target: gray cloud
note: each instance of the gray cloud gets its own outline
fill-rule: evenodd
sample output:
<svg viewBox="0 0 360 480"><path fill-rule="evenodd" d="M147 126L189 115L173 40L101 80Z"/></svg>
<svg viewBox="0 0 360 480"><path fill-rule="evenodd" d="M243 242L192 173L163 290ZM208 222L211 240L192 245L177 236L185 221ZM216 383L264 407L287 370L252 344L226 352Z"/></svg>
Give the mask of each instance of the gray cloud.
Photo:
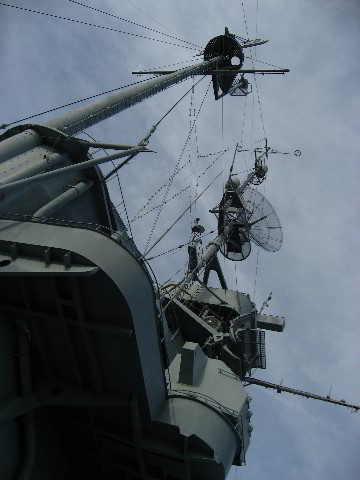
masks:
<svg viewBox="0 0 360 480"><path fill-rule="evenodd" d="M360 381L357 369L359 364L358 235L359 230L358 157L359 148L358 123L360 99L357 58L360 35L358 30L359 4L355 1L259 1L257 36L271 40L255 52L260 60L292 69L286 76L257 77L265 129L271 146L281 151L302 150L302 156L272 156L265 194L276 209L284 229L284 246L278 253L257 252L255 245L250 258L238 266L221 260L231 287L253 294L256 265L258 261L255 298L259 307L270 291L275 292L268 312L287 316L287 325L283 334L267 333L267 370L255 372L259 377L326 395L331 384L333 397L359 403ZM6 123L67 102L135 81L132 70L191 60L195 51L0 7L0 29L3 48L0 52L1 123ZM251 387L254 430L247 458L247 466L231 472L228 479L284 479L301 480L345 478L355 480L359 478L359 417L345 409ZM159 127L150 144L158 153L137 159L121 171L120 176L130 218L145 204L150 195L170 178L189 130L189 101L188 97ZM246 37L241 2L135 0L134 3L179 36L202 46L212 37L223 33L225 25L233 32ZM264 136L255 87L248 99L224 98L224 137L221 130L222 103L214 101L210 90L197 124L199 154L218 151L241 140L248 149ZM112 142L138 142L150 128L191 85L188 81L90 130L95 139ZM222 183L220 179L183 220L152 253L157 254L189 240L191 219L198 215L208 231L215 229L215 219L207 211L221 199ZM156 34L79 7L64 0L50 4L44 0L26 2L27 7L158 38ZM91 5L156 29L162 28L127 2L93 0ZM189 202L197 190L193 187L165 206L152 239L156 239ZM182 161L192 160L175 179L169 198L188 185L184 180L196 166L203 171L213 157L196 160L196 142L193 136ZM152 262L160 282L164 281L185 263L185 251L181 250ZM134 235L140 249L144 248L157 211L132 224ZM233 155L230 151L199 179L198 193L224 166L225 176ZM249 36L255 38L257 2L244 2ZM252 165L251 153L237 155L236 169L241 172ZM209 83L206 78L195 91L197 110ZM117 186L115 181L109 185L115 204L121 201ZM244 135L241 139L245 103L246 110ZM152 207L163 199L159 194Z"/></svg>

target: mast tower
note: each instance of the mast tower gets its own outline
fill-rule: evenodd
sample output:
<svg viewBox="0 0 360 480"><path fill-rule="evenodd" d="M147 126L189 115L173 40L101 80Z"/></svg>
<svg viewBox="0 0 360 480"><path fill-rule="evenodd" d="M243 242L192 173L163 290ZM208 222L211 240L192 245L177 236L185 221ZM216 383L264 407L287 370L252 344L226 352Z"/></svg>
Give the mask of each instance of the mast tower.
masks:
<svg viewBox="0 0 360 480"><path fill-rule="evenodd" d="M265 366L263 329L282 331L285 319L259 314L248 295L228 290L216 256L219 250L228 258L236 261L245 259L250 240L274 250L278 247L265 239L272 208L265 214L253 209L249 185L266 174L264 165L259 163L241 186L231 176L217 212L219 221L217 235L200 260L193 254L191 270L180 285L164 285L159 291L146 260L126 233L123 223L110 201L106 181L98 166L111 160L123 158L117 170L141 153L149 154L148 145L156 125L136 145L89 142L73 137L79 132L125 110L192 76L212 75L215 100L225 95L244 95L250 91L245 73L283 73L288 70L246 70L242 68L243 49L260 42L240 41L226 29L225 34L211 39L204 51L204 62L176 71L160 72L161 76L41 124L30 123L11 128L0 137L0 326L4 347L0 352L0 360L4 374L0 386L0 436L9 447L8 455L0 459L0 470L4 478L47 479L55 475L62 479L224 480L232 464L243 465L251 434L249 398L241 381L253 368ZM223 289L213 289L206 284L209 269L217 270ZM88 151L97 147L113 150L112 154L96 159ZM203 280L198 279L200 268L206 269ZM238 58L238 65L233 65L232 58Z"/></svg>

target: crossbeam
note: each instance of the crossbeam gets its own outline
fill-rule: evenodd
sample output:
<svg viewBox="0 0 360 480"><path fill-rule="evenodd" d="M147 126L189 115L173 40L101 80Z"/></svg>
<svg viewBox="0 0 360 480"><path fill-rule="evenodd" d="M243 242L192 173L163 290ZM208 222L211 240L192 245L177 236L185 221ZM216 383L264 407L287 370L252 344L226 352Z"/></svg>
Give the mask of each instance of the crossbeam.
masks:
<svg viewBox="0 0 360 480"><path fill-rule="evenodd" d="M200 73L194 73L194 75L222 75L247 74L251 73L256 74L263 74L261 75L270 74L285 74L291 71L288 69L242 69L238 70L226 69L217 69L215 70L210 70L206 72ZM146 71L135 71L131 74L142 75L150 74L165 75L172 74L176 72L176 70L150 70Z"/></svg>

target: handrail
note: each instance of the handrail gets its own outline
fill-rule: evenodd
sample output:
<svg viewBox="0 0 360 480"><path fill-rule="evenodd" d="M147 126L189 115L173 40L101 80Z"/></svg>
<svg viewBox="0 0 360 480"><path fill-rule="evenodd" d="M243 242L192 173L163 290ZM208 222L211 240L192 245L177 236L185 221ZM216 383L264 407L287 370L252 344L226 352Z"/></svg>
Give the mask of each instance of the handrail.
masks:
<svg viewBox="0 0 360 480"><path fill-rule="evenodd" d="M111 238L123 246L125 246L129 249L135 251L140 257L141 255L134 243L124 237L119 231L113 230L101 224L89 223L78 221L54 218L50 217L34 217L33 215L27 214L10 213L2 212L0 215L0 220L20 221L34 223L42 223L52 225L56 225L95 231L101 234L103 234Z"/></svg>
<svg viewBox="0 0 360 480"><path fill-rule="evenodd" d="M238 413L234 410L226 407L216 400L209 396L203 393L190 390L174 390L172 389L168 391L170 398L173 394L181 396L202 400L209 405L214 406L227 415L228 415L234 419L236 418L236 425L237 421Z"/></svg>

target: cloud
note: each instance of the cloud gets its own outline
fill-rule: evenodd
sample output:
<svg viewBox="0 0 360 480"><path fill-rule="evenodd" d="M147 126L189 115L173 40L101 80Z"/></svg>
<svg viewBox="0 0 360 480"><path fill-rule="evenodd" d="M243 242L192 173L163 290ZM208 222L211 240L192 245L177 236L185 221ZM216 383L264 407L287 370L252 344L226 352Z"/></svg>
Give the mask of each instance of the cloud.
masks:
<svg viewBox="0 0 360 480"><path fill-rule="evenodd" d="M333 384L332 395L359 404L360 382L355 368L359 363L358 293L358 193L358 108L359 104L358 69L354 54L359 44L359 3L355 1L301 2L274 0L270 2L253 2L244 2L249 37L269 39L269 43L256 49L259 60L291 69L288 75L257 77L258 98L253 78L253 93L246 99L229 97L215 103L210 89L197 123L197 142L193 135L180 165L190 161L174 179L168 199L191 183L186 177L196 168L203 172L213 157L197 159L197 147L201 155L231 146L231 150L200 178L199 183L164 206L151 240L158 238L191 200L203 188L224 168L224 178L213 186L152 253L159 253L189 241L191 221L198 215L208 232L216 228L215 217L207 211L219 202L236 141L250 149L264 136L259 101L269 145L283 152L303 151L301 157L287 155L271 156L265 194L276 209L284 229L284 246L278 253L257 252L256 246L248 260L237 265L220 259L230 287L253 294L257 269L255 299L259 307L270 291L274 292L268 313L284 315L287 322L284 334L267 333L268 370L256 373L266 379L325 394ZM195 51L76 24L0 8L2 50L0 77L3 123L137 80L130 72L134 70L192 60ZM359 417L342 408L263 390L253 386L252 391L255 428L247 457L247 466L239 469L238 479L358 479ZM160 186L168 183L189 131L190 97L187 97L158 128L149 144L157 153L139 157L119 172L130 219ZM246 32L241 2L188 1L136 0L135 4L177 35L203 47L212 37L223 33L225 27L244 37ZM88 130L96 139L116 143L137 143L189 87L191 80ZM157 34L63 1L50 4L44 0L32 0L28 7L161 39ZM165 29L127 2L93 0L91 5L158 30ZM152 262L159 280L163 281L185 264L186 248ZM143 250L157 214L157 210L131 225L138 247ZM235 167L238 172L252 167L252 153L237 155ZM208 85L207 78L195 89L194 100L197 112ZM114 181L109 187L115 202L122 201L117 185ZM149 204L149 208L163 201L162 191ZM244 112L245 126L242 139Z"/></svg>

